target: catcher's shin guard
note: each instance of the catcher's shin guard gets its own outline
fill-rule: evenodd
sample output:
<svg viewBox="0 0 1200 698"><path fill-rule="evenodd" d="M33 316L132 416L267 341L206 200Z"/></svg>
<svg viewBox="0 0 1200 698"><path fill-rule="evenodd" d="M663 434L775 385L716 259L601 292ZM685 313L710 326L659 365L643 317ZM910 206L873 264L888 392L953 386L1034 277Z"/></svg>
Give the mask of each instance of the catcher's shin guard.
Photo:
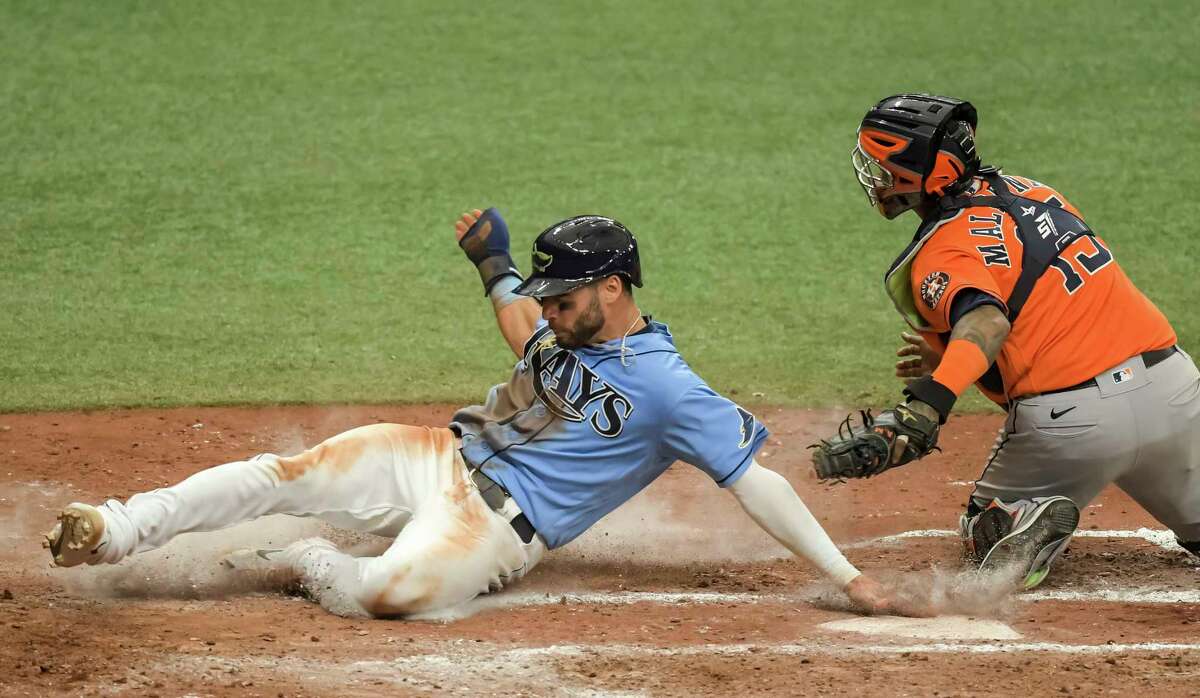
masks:
<svg viewBox="0 0 1200 698"><path fill-rule="evenodd" d="M1024 589L1031 589L1041 583L1048 574L1052 563L1065 549L1078 523L1080 511L1071 499L1061 496L1019 501L1007 504L994 499L988 506L972 516L970 509L960 522L960 529L968 555L979 563L981 572L1014 574Z"/></svg>

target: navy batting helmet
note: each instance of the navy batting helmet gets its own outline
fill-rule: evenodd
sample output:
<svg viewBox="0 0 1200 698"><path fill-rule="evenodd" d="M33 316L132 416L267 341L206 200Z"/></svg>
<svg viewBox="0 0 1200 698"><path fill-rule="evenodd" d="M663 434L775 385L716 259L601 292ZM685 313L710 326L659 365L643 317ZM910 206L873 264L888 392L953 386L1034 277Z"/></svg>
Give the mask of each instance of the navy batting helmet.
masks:
<svg viewBox="0 0 1200 698"><path fill-rule="evenodd" d="M532 255L533 273L515 292L519 294L539 298L562 295L591 282L612 275L624 276L633 286L642 287L640 264L636 240L627 228L612 218L595 215L584 215L567 219L551 226L538 235L534 242Z"/></svg>

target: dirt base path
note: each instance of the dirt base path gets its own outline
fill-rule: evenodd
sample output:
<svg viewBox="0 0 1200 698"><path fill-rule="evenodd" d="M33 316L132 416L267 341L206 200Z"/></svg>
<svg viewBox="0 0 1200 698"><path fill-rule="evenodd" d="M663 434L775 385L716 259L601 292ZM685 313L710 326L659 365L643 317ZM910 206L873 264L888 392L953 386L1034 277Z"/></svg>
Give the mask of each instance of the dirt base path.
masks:
<svg viewBox="0 0 1200 698"><path fill-rule="evenodd" d="M446 406L147 410L0 416L0 695L404 695L458 693L478 695L729 695L741 693L828 695L1122 694L1200 695L1200 570L1159 525L1113 488L1083 511L1080 536L1047 582L1034 592L1014 596L961 572L957 540L951 532L1000 424L997 415L956 417L944 431L943 453L867 482L821 485L811 477L806 446L834 426L837 415L809 410L758 409L773 434L758 460L788 477L855 563L937 603L952 618L902 626L867 626L844 610L845 599L756 528L733 501L692 468L679 465L576 542L550 555L522 584L434 619L395 621L339 618L262 580L230 579L216 561L237 546L277 544L318 533L365 553L387 542L344 534L303 519L273 517L216 533L183 535L166 548L109 567L52 569L38 539L68 501L120 498L178 481L196 470L262 452L294 453L346 428L374 422L444 425L452 410Z"/></svg>

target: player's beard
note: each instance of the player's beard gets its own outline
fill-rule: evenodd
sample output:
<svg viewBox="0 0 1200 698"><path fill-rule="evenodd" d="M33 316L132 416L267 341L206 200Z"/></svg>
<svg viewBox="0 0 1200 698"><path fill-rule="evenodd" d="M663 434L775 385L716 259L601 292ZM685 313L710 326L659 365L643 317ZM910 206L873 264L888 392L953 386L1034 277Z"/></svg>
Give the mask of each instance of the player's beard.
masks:
<svg viewBox="0 0 1200 698"><path fill-rule="evenodd" d="M568 349L576 349L591 343L592 338L598 333L605 323L605 318L599 302L599 294L593 290L589 303L569 330L555 332L556 339L559 346Z"/></svg>

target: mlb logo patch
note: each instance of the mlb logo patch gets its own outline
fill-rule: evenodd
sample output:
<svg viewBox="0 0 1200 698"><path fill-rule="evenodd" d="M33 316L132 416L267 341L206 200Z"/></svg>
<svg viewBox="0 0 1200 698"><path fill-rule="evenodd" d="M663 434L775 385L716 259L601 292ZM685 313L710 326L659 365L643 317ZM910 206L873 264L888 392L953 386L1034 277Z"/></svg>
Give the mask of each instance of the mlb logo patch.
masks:
<svg viewBox="0 0 1200 698"><path fill-rule="evenodd" d="M1112 373L1113 382L1117 384L1133 379L1133 371L1132 367L1127 367L1123 369Z"/></svg>

